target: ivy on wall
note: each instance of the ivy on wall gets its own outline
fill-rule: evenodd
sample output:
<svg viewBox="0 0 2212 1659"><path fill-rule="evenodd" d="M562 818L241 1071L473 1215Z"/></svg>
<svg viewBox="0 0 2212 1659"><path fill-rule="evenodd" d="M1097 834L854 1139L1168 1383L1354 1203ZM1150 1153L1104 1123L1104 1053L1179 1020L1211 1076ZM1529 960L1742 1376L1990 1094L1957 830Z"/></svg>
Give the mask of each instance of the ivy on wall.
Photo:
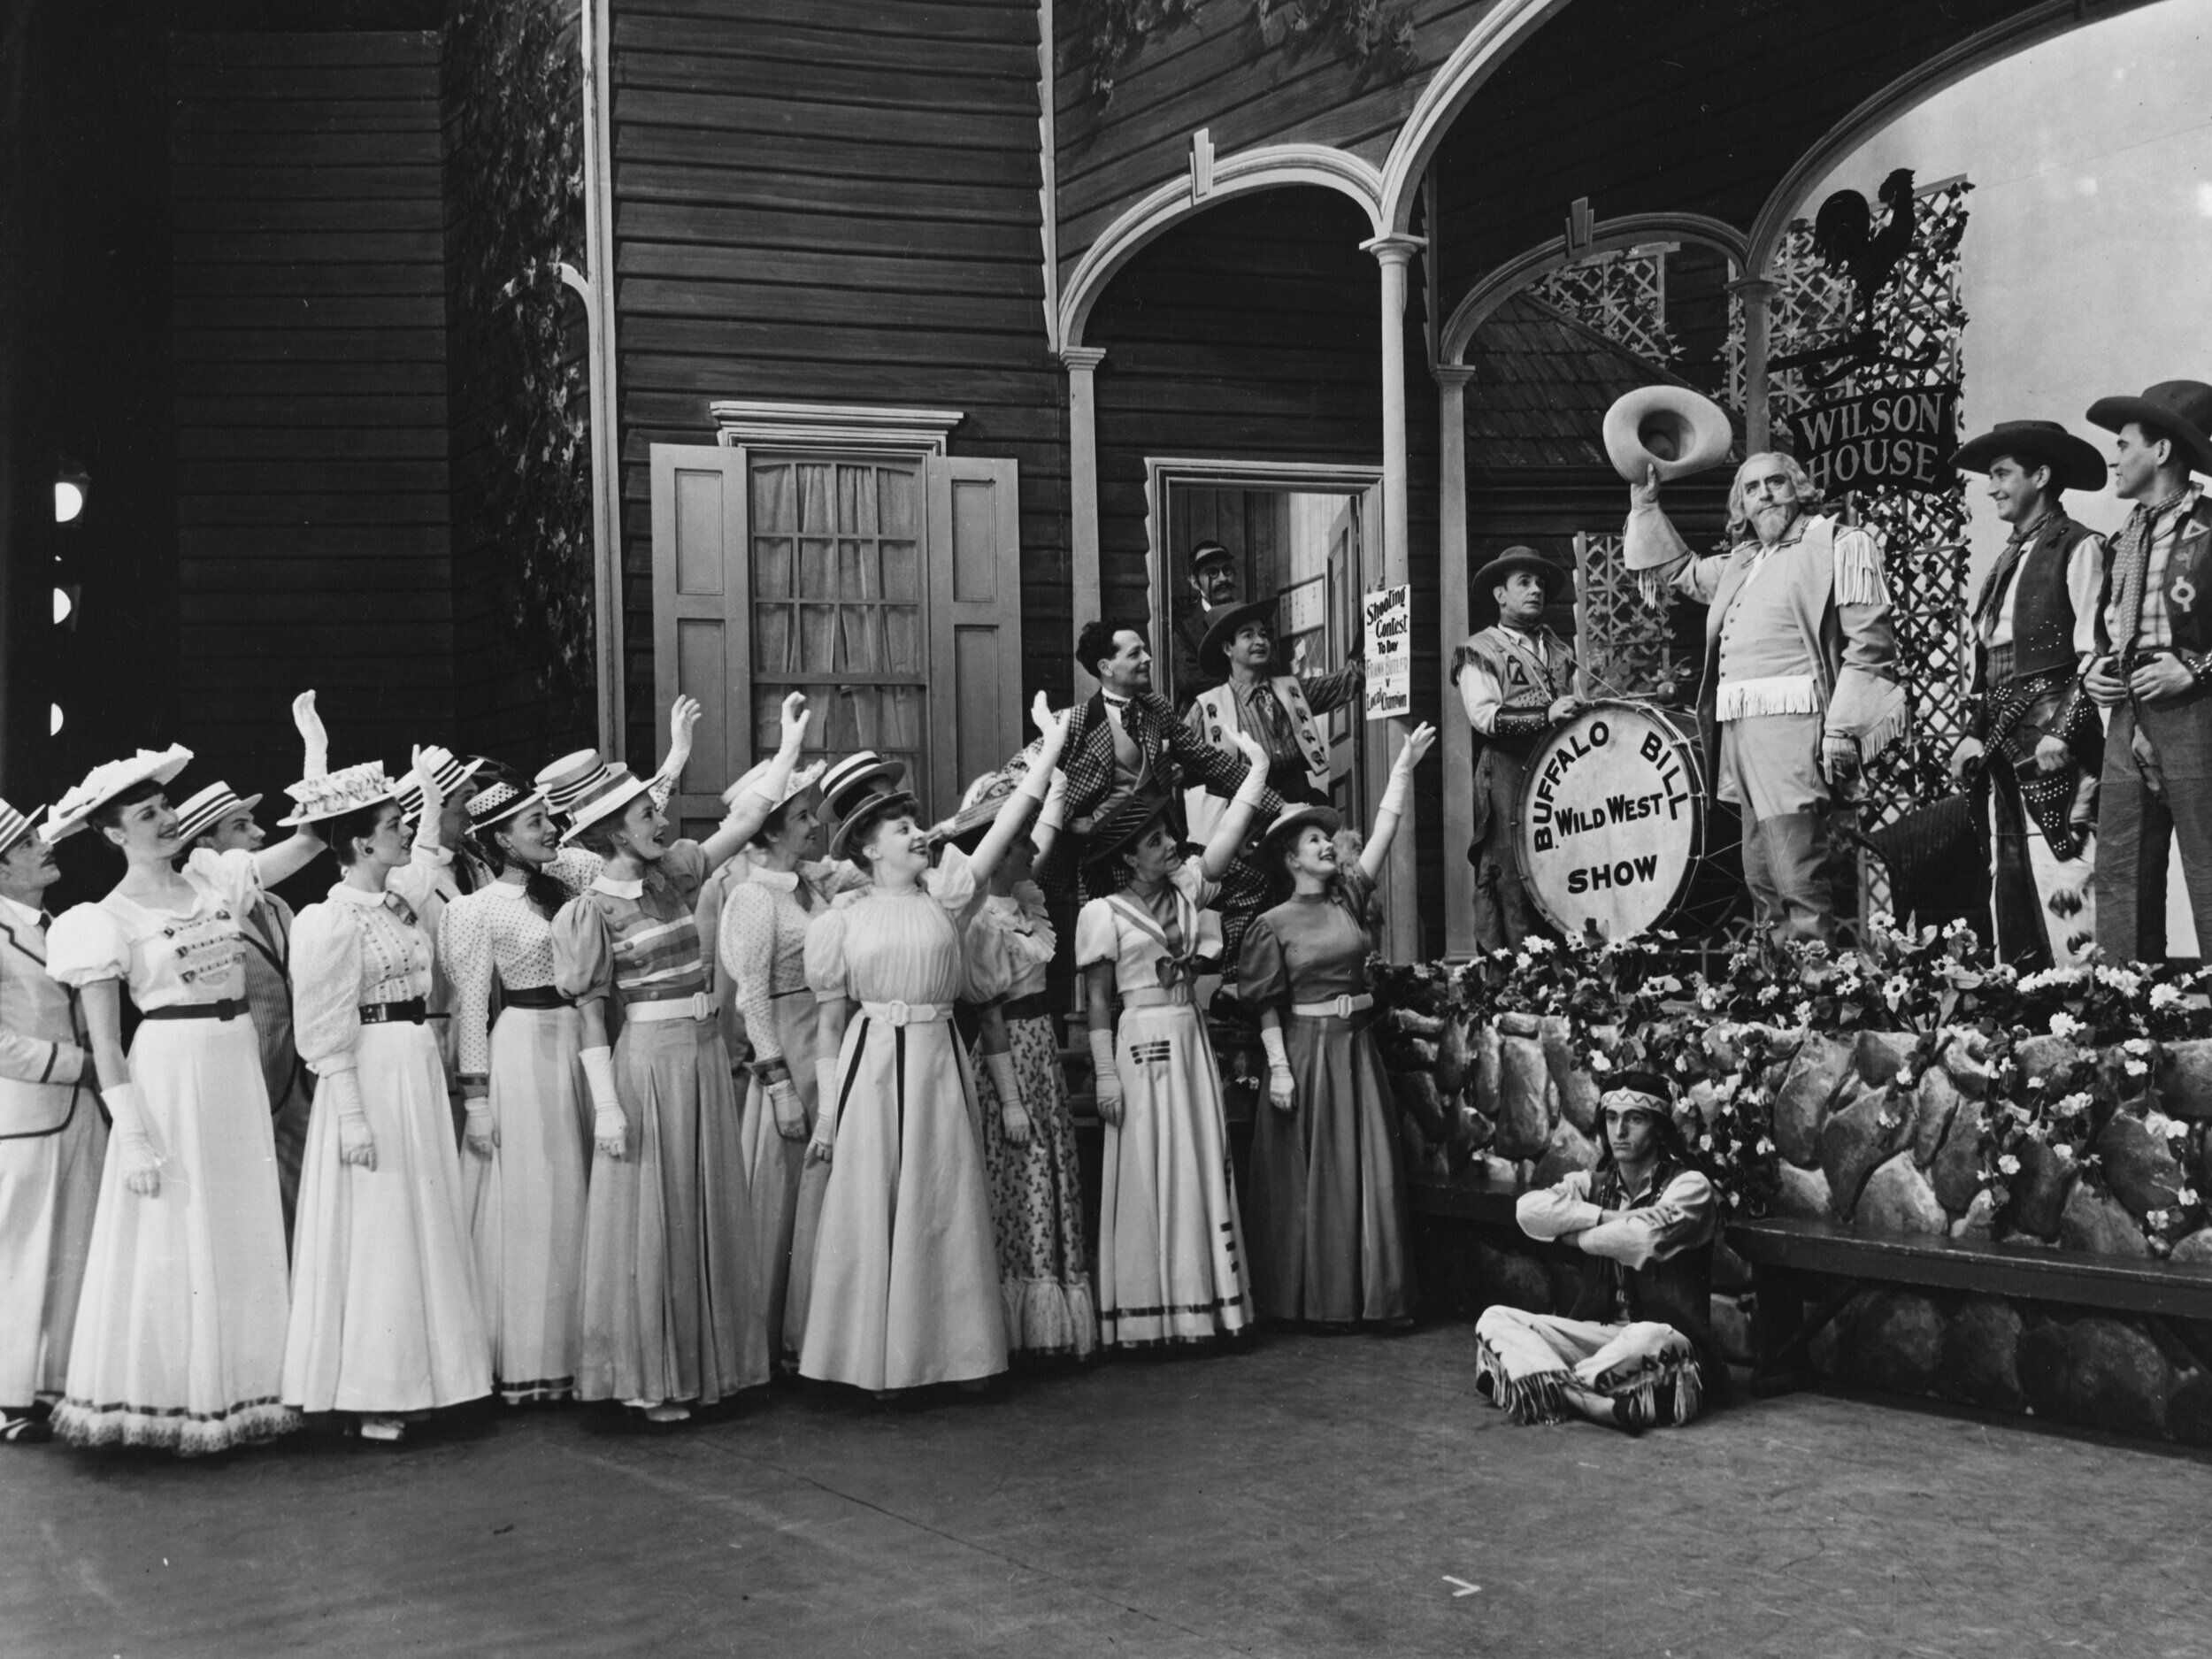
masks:
<svg viewBox="0 0 2212 1659"><path fill-rule="evenodd" d="M488 549L495 572L495 659L503 680L527 687L539 706L540 733L565 729L587 716L595 688L593 540L588 365L578 302L561 281L559 264L582 265L581 96L575 0L456 0L445 29L449 342L460 394L456 422L480 434L488 451L460 519L477 546Z"/></svg>

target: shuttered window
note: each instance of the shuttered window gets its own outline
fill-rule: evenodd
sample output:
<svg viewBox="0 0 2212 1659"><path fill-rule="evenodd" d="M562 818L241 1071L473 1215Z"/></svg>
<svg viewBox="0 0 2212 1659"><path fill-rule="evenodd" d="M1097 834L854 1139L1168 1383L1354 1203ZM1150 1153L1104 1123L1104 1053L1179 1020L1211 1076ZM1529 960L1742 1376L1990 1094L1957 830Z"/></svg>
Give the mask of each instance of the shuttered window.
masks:
<svg viewBox="0 0 2212 1659"><path fill-rule="evenodd" d="M827 453L758 446L653 446L656 687L662 710L680 691L699 697L707 708L672 809L687 833L702 833L721 817L720 789L778 741L780 701L793 688L805 692L814 712L808 748L815 757L872 748L902 760L929 812L949 813L966 781L1022 746L1018 472L1012 460Z"/></svg>

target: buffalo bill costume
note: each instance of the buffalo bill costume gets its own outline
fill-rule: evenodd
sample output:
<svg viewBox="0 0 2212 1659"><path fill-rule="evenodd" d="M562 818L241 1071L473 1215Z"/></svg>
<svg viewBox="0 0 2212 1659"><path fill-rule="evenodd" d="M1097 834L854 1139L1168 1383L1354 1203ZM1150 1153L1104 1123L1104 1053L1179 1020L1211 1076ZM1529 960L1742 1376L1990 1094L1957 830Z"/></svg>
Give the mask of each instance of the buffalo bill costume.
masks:
<svg viewBox="0 0 2212 1659"><path fill-rule="evenodd" d="M2177 839L2200 951L2212 950L2212 691L2205 682L2212 669L2212 503L2188 474L2212 472L2212 386L2189 380L2152 385L2141 396L2101 398L2087 411L2090 421L2112 432L2134 425L2147 440L2171 442L2170 461L2144 488L2166 489L2156 500L2138 493L2132 513L2113 543L2105 632L2121 682L2161 658L2173 658L2185 672L2181 687L2148 697L2131 688L2110 710L2100 792L2101 818L2095 886L2097 941L2109 960L2159 960L2165 955L2164 904L2169 841Z"/></svg>
<svg viewBox="0 0 2212 1659"><path fill-rule="evenodd" d="M96 1097L87 1031L75 994L46 973L46 916L37 908L0 894L0 1444L45 1440L50 1432L34 1409L61 1398L108 1139ZM0 858L26 846L36 834L30 819L0 801ZM41 846L41 863L50 877L54 867Z"/></svg>
<svg viewBox="0 0 2212 1659"><path fill-rule="evenodd" d="M2050 468L2050 484L2026 522L2017 522L1976 600L1970 618L1976 641L1975 695L1970 735L1981 750L1993 860L1993 909L1999 956L2026 971L2078 964L2094 938L2093 802L2104 748L2102 724L2079 684L2082 671L2100 649L2108 554L2102 538L2070 518L2060 503L2062 490L2101 488L2107 469L2094 449L2053 421L2006 421L1962 447L1952 461L1958 469L1985 473L2007 458L2025 472ZM2047 738L2065 745L2067 760L2046 771L2037 751Z"/></svg>
<svg viewBox="0 0 2212 1659"><path fill-rule="evenodd" d="M1473 772L1472 839L1466 856L1476 870L1475 936L1479 949L1516 948L1538 925L1521 879L1514 842L1524 766L1533 748L1553 725L1550 710L1574 687L1575 662L1568 642L1540 621L1532 631L1501 620L1475 633L1454 652L1447 680L1458 689L1469 723L1483 741ZM1542 583L1547 603L1554 598L1565 572L1530 548L1514 546L1476 572L1471 591L1487 595L1515 572L1526 572Z"/></svg>
<svg viewBox="0 0 2212 1659"><path fill-rule="evenodd" d="M1520 1423L1555 1422L1567 1417L1571 1393L1609 1399L1614 1422L1631 1430L1692 1421L1725 1386L1725 1367L1717 1356L1709 1322L1717 1206L1710 1183L1686 1163L1663 1078L1624 1072L1601 1099L1601 1108L1647 1111L1659 1128L1660 1152L1635 1191L1609 1157L1594 1171L1576 1171L1548 1189L1525 1193L1517 1200L1517 1221L1529 1237L1564 1242L1591 1258L1569 1315L1556 1316L1494 1304L1477 1324L1477 1388Z"/></svg>
<svg viewBox="0 0 2212 1659"><path fill-rule="evenodd" d="M1706 764L1718 799L1741 810L1743 871L1762 921L1777 937L1827 940L1837 931L1836 868L1842 838L1832 820L1852 803L1851 778L1903 729L1907 719L1879 545L1870 533L1810 511L1819 496L1794 459L1772 454L1749 457L1731 488L1731 529L1740 538L1729 553L1694 558L1657 509L1655 484L1636 488L1624 542L1627 565L1694 600L1709 606L1699 716Z"/></svg>

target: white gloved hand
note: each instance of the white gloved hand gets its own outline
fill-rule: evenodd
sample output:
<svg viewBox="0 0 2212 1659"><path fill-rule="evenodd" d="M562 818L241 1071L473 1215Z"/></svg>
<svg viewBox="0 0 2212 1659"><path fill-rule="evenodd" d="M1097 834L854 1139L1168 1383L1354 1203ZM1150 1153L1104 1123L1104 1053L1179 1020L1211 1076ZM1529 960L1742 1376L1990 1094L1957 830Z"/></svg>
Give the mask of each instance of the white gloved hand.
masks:
<svg viewBox="0 0 2212 1659"><path fill-rule="evenodd" d="M578 1056L586 1077L594 1105L594 1137L596 1152L618 1162L627 1156L627 1120L616 1087L610 1049L603 1046L582 1050Z"/></svg>
<svg viewBox="0 0 2212 1659"><path fill-rule="evenodd" d="M499 1132L486 1094L472 1094L465 1097L465 1143L472 1154L488 1160L500 1144Z"/></svg>
<svg viewBox="0 0 2212 1659"><path fill-rule="evenodd" d="M127 1082L110 1086L103 1090L103 1098L112 1120L114 1139L119 1153L127 1189L141 1197L158 1196L163 1159L152 1143L144 1121L142 1094L134 1083Z"/></svg>
<svg viewBox="0 0 2212 1659"><path fill-rule="evenodd" d="M1280 1025L1263 1025L1260 1033L1262 1043L1269 1062L1269 1093L1271 1104L1279 1110L1287 1113L1295 1109L1294 1083L1287 1056L1286 1040Z"/></svg>
<svg viewBox="0 0 2212 1659"><path fill-rule="evenodd" d="M337 1120L340 1163L374 1171L377 1161L375 1144L362 1101L357 1071L350 1066L342 1071L323 1073L318 1083L319 1105L326 1095Z"/></svg>
<svg viewBox="0 0 2212 1659"><path fill-rule="evenodd" d="M1094 1064L1096 1103L1101 1120L1110 1125L1119 1125L1123 1120L1123 1089L1117 1065L1115 1040L1112 1032L1093 1026L1087 1035Z"/></svg>
<svg viewBox="0 0 2212 1659"><path fill-rule="evenodd" d="M1033 1126L1022 1097L1014 1061L1010 1052L985 1052L984 1065L991 1079L999 1102L1002 1126L1008 1142L1016 1148L1028 1146Z"/></svg>

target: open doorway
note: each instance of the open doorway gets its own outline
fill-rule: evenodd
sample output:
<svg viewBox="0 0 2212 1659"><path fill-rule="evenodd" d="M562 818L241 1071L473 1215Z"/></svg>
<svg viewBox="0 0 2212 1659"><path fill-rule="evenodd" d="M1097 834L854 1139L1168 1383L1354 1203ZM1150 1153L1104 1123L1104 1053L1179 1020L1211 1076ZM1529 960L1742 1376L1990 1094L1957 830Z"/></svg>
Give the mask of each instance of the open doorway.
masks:
<svg viewBox="0 0 2212 1659"><path fill-rule="evenodd" d="M1190 647L1202 633L1202 604L1189 579L1189 552L1203 541L1217 541L1230 551L1240 597L1277 596L1278 672L1306 677L1333 673L1360 646L1360 598L1379 565L1380 470L1310 468L1290 464L1153 462L1150 554L1156 682L1179 710L1187 709L1198 687L1179 682L1179 658L1187 671ZM1330 800L1352 822L1363 823L1374 788L1359 699L1317 717L1330 757Z"/></svg>

